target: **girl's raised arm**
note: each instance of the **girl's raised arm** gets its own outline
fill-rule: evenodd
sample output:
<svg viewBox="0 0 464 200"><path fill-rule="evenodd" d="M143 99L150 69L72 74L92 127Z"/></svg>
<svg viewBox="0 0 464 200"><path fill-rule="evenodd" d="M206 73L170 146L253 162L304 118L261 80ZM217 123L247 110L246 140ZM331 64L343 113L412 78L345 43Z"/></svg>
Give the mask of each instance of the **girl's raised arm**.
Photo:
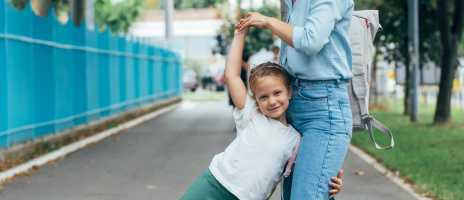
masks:
<svg viewBox="0 0 464 200"><path fill-rule="evenodd" d="M226 81L229 92L236 107L240 110L244 108L246 102L247 90L245 86L240 77L241 71L241 64L242 58L241 60L246 35L248 32L249 28L239 31L236 29L234 33L234 38L232 42L228 57L227 59L225 72L224 74L227 81Z"/></svg>

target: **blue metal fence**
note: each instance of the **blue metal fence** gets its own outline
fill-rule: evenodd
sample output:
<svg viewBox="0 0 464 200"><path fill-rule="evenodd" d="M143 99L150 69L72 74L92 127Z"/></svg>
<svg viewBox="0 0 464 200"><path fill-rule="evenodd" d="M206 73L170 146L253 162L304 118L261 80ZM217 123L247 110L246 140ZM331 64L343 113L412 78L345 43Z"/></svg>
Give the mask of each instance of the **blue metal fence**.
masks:
<svg viewBox="0 0 464 200"><path fill-rule="evenodd" d="M87 30L85 22L79 27L75 26L70 19L64 26L56 20L52 9L47 17L42 18L34 15L28 2L26 9L19 11L13 8L7 0L0 0L0 148L9 148L11 144L33 139L43 135L57 132L84 123L117 113L143 104L181 95L183 90L182 77L182 60L178 54L170 50L152 46L124 37L113 36L108 30L104 33L99 33L97 26L94 31Z"/></svg>

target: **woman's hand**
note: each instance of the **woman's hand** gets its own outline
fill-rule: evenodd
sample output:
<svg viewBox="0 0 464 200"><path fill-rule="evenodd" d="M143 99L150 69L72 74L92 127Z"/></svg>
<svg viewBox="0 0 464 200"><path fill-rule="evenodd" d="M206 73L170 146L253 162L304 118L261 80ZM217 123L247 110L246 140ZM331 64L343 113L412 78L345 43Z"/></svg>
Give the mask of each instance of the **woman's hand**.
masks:
<svg viewBox="0 0 464 200"><path fill-rule="evenodd" d="M266 28L279 37L283 41L291 47L294 48L292 37L294 26L289 25L282 21L275 18L265 16L257 12L250 12L246 15L245 19L241 19L234 27L240 31L250 27Z"/></svg>
<svg viewBox="0 0 464 200"><path fill-rule="evenodd" d="M337 178L333 177L331 178L335 183L330 182L329 185L333 187L335 189L330 190L331 195L330 195L329 199L333 197L341 191L343 183L342 182L342 176L343 170L340 170L338 174Z"/></svg>
<svg viewBox="0 0 464 200"><path fill-rule="evenodd" d="M237 27L240 31L245 29L249 27L254 27L263 28L261 29L267 28L267 25L269 21L269 17L263 15L257 12L248 12L244 20L240 20Z"/></svg>
<svg viewBox="0 0 464 200"><path fill-rule="evenodd" d="M241 19L236 25L235 23L236 30L235 28L234 35L235 36L239 36L241 35L246 36L249 30L249 26L248 28L243 28L245 29L240 30L237 28L244 20L245 19Z"/></svg>

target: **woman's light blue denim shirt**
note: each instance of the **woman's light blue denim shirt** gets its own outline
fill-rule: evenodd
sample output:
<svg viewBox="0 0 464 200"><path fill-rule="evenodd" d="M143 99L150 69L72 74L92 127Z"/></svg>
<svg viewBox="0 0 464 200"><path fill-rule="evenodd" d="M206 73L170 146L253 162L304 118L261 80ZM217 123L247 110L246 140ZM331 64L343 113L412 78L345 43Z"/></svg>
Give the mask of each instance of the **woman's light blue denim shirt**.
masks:
<svg viewBox="0 0 464 200"><path fill-rule="evenodd" d="M296 78L308 80L330 80L341 79L346 80L351 79L352 60L350 44L350 30L351 20L354 8L354 4L353 0L297 0L292 7L292 0L285 0L287 7L287 19L286 23L295 27L292 34L293 48L282 42L280 55L282 64L289 73L291 75Z"/></svg>

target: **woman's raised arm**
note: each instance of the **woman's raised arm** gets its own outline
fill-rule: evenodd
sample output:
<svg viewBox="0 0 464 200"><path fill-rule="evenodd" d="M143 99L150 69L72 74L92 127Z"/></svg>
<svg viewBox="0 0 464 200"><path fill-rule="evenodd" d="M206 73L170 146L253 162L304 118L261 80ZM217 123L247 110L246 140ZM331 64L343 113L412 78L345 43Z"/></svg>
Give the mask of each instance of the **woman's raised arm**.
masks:
<svg viewBox="0 0 464 200"><path fill-rule="evenodd" d="M313 0L311 4L311 9L306 19L306 24L302 27L289 25L275 18L267 17L255 12L247 13L245 20L237 26L240 30L252 26L260 28L268 28L288 45L295 49L298 52L309 56L314 55L320 51L329 40L329 37L338 21L342 19L350 6L349 1L325 0Z"/></svg>
<svg viewBox="0 0 464 200"><path fill-rule="evenodd" d="M246 102L247 90L243 82L240 77L242 65L241 67L242 56L246 34L247 34L249 29L247 28L241 31L235 30L233 39L227 60L226 65L225 73L224 74L227 81L226 82L229 92L236 107L240 110L244 108Z"/></svg>
<svg viewBox="0 0 464 200"><path fill-rule="evenodd" d="M279 37L280 39L293 48L292 35L293 30L295 26L292 26L285 23L277 19L265 16L257 12L249 12L246 16L244 20L242 20L238 23L236 27L240 30L251 27L266 28L270 29L273 33Z"/></svg>

